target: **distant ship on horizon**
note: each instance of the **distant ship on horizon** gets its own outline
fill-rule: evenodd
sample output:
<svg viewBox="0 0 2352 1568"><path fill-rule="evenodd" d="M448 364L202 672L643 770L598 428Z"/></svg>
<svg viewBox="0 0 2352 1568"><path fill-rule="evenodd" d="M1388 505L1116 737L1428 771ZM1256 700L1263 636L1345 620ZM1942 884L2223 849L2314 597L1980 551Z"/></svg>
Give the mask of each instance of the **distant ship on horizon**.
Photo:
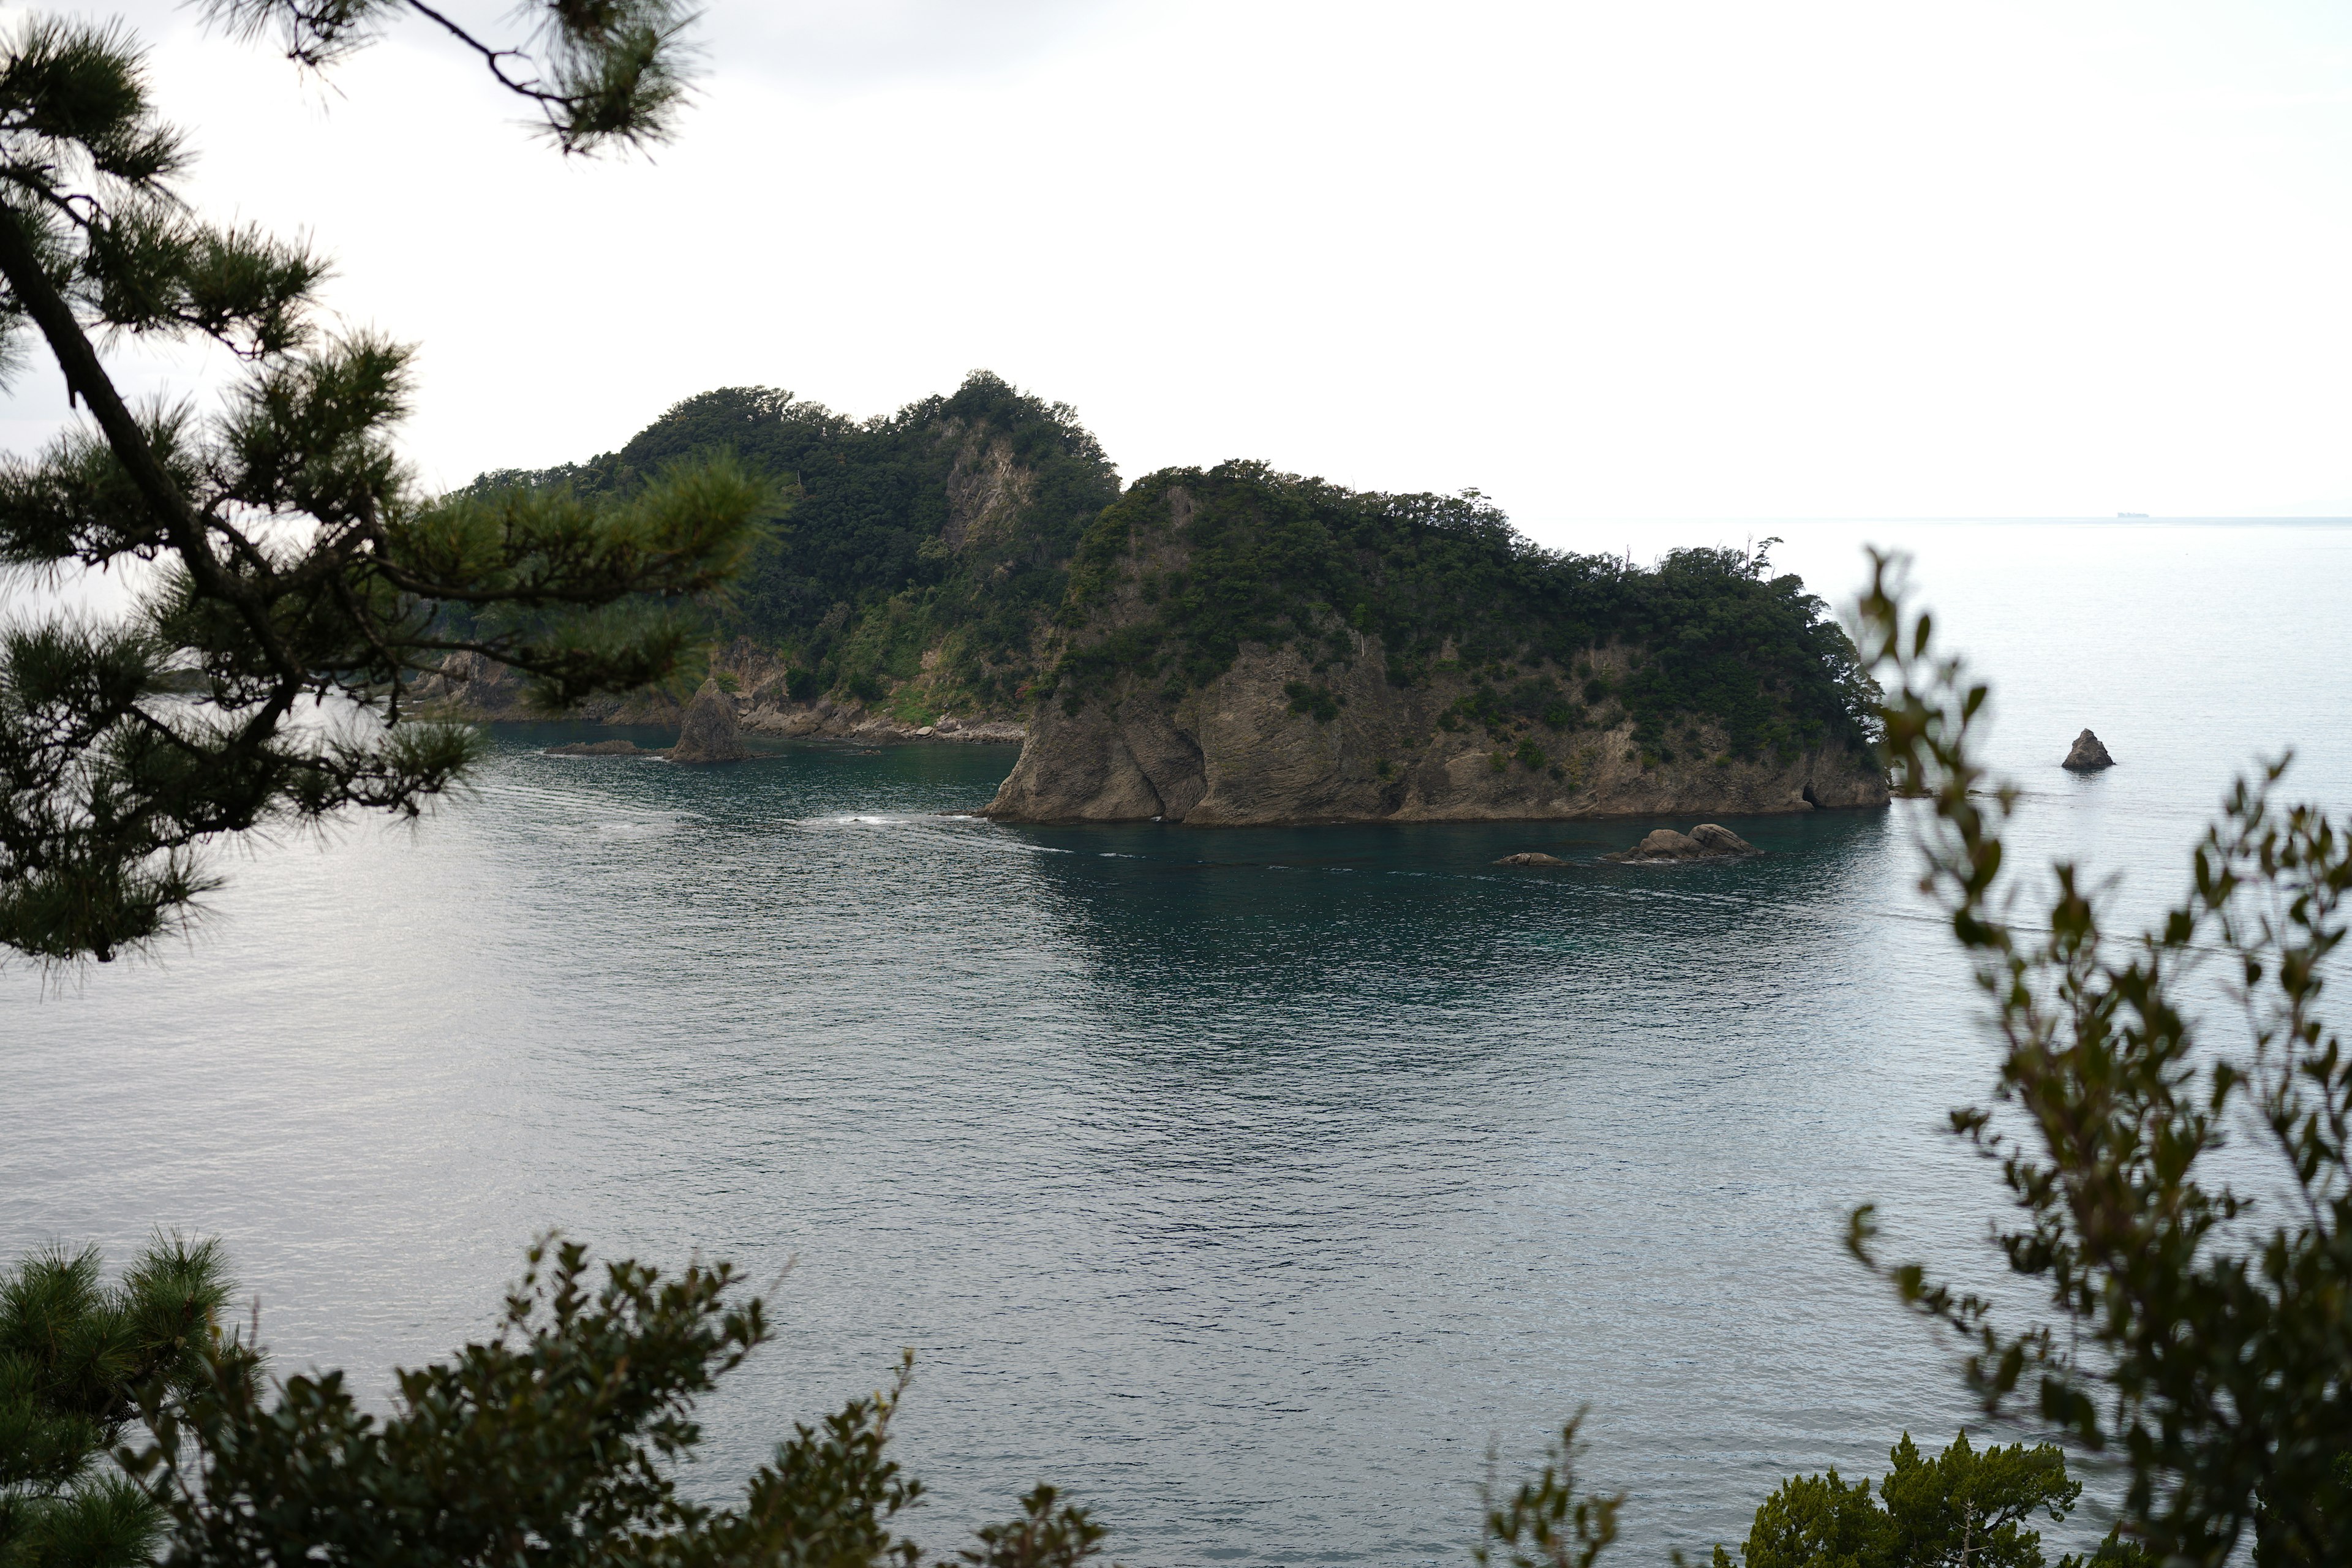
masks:
<svg viewBox="0 0 2352 1568"><path fill-rule="evenodd" d="M2122 520L2138 519L2143 520L2148 519L2151 514L2136 511L2120 511L2116 514L2117 519Z"/></svg>

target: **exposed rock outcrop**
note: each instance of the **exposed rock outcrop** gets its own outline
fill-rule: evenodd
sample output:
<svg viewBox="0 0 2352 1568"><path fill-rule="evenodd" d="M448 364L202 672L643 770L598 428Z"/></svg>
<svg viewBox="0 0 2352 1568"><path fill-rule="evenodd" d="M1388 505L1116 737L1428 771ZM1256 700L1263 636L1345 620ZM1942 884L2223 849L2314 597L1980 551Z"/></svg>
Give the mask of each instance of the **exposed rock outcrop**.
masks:
<svg viewBox="0 0 2352 1568"><path fill-rule="evenodd" d="M920 725L824 700L804 704L761 703L741 716L740 729L755 733L814 740L850 739L976 744L1019 744L1025 737L1027 726L1013 721L962 722L946 718L932 725Z"/></svg>
<svg viewBox="0 0 2352 1568"><path fill-rule="evenodd" d="M1690 837L1711 853L1738 857L1749 857L1762 853L1755 846L1730 830L1717 824L1705 823L1695 826Z"/></svg>
<svg viewBox="0 0 2352 1568"><path fill-rule="evenodd" d="M1653 831L1631 849L1614 852L1603 857L1607 860L1628 863L1678 862L1699 858L1707 852L1695 838L1672 829L1658 829Z"/></svg>
<svg viewBox="0 0 2352 1568"><path fill-rule="evenodd" d="M674 763L700 763L744 760L749 754L739 742L734 700L722 691L715 679L709 679L698 689L682 720L678 742L668 754Z"/></svg>
<svg viewBox="0 0 2352 1568"><path fill-rule="evenodd" d="M2075 740L2062 765L2068 770L2079 773L2097 772L2116 765L2115 761L2093 731L2085 727Z"/></svg>
<svg viewBox="0 0 2352 1568"><path fill-rule="evenodd" d="M1650 833L1633 848L1606 855L1603 858L1612 862L1641 865L1682 864L1744 858L1761 854L1752 844L1720 825L1711 823L1696 826L1688 836L1672 829L1658 829Z"/></svg>
<svg viewBox="0 0 2352 1568"><path fill-rule="evenodd" d="M1886 782L1854 725L1825 708L1826 672L1843 637L1810 627L1804 605L1745 564L1701 551L1675 567L1719 621L1735 600L1758 615L1745 644L1704 628L1711 689L1732 699L1704 698L1676 627L1624 610L1643 594L1669 617L1686 601L1656 591L1662 579L1597 559L1515 557L1507 524L1471 502L1362 496L1238 463L1210 471L1168 470L1139 482L1097 521L1076 556L1052 687L1039 694L1021 758L982 815L1021 822L1163 820L1203 826L1323 822L1548 819L1626 815L1746 815L1886 804Z"/></svg>
<svg viewBox="0 0 2352 1568"><path fill-rule="evenodd" d="M547 755L586 757L621 756L660 756L662 752L640 747L626 740L614 739L605 741L559 745L546 749Z"/></svg>
<svg viewBox="0 0 2352 1568"><path fill-rule="evenodd" d="M1494 864L1500 867L1561 868L1569 866L1571 862L1542 852L1519 852L1498 858Z"/></svg>
<svg viewBox="0 0 2352 1568"><path fill-rule="evenodd" d="M526 679L511 668L478 653L459 651L446 655L436 674L417 684L411 694L419 701L434 707L450 717L478 721L540 719L549 717L526 701Z"/></svg>
<svg viewBox="0 0 2352 1568"><path fill-rule="evenodd" d="M1406 689L1388 683L1379 639L1360 637L1353 663L1317 677L1297 651L1249 646L1223 675L1171 705L1129 681L1109 700L1085 701L1074 714L1056 700L1045 702L1033 718L1021 758L983 815L1021 822L1165 820L1211 826L1312 822L1551 819L1617 816L1751 815L1886 804L1885 780L1865 756L1839 751L1729 758L1700 742L1672 762L1644 758L1624 717L1504 750L1485 730L1442 723L1471 680L1440 676ZM1311 679L1327 690L1337 712L1326 720L1298 710L1287 689Z"/></svg>
<svg viewBox="0 0 2352 1568"><path fill-rule="evenodd" d="M743 685L756 688L749 698L713 690L739 737L743 731L790 738L940 742L966 744L1020 744L1028 728L1021 721L943 716L928 726L875 712L854 701L792 700L780 679L747 653L722 667ZM412 699L441 716L476 721L525 721L561 718L620 726L678 727L683 745L686 711L669 694L655 689L593 699L565 714L550 714L528 704L525 680L509 668L478 654L452 653L444 661L439 672L412 688ZM665 753L619 741L558 746L550 751L563 755L657 755ZM723 757L694 755L688 761L728 760ZM716 720L716 706L706 704L706 714ZM730 756L745 755L739 744Z"/></svg>

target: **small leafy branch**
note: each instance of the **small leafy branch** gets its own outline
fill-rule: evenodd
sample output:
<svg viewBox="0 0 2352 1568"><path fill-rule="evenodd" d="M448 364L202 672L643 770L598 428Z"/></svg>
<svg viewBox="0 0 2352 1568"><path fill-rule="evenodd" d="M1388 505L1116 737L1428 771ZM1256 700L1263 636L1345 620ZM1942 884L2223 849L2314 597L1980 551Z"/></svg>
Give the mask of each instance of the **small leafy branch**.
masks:
<svg viewBox="0 0 2352 1568"><path fill-rule="evenodd" d="M2051 1430L2091 1450L2116 1452L2126 1466L2126 1528L2161 1560L2219 1567L2250 1540L2262 1564L2352 1562L2352 1509L2344 1460L2352 1448L2352 1193L2345 1159L2352 1125L2352 1061L2319 1009L2352 883L2352 841L2317 807L2274 804L2285 758L2235 785L2191 859L2189 893L2149 932L2114 936L2076 865L2054 866L2054 889L2035 910L2006 873L2003 831L2020 798L2012 785L1993 783L1977 753L1988 689L1935 647L1930 616L1906 608L1894 563L1881 555L1861 612L1865 656L1895 689L1884 710L1885 751L1900 792L1922 796L1923 889L1940 904L1993 1012L2002 1053L1991 1102L1955 1110L1951 1131L1998 1166L2017 1216L1996 1237L2011 1272L2040 1289L2046 1318L2006 1327L1986 1300L1943 1284L1917 1262L1884 1269L1903 1301L1970 1346L1966 1377L1990 1413L2022 1395ZM1853 1215L1851 1247L1875 1268L1875 1224L1867 1207Z"/></svg>
<svg viewBox="0 0 2352 1568"><path fill-rule="evenodd" d="M1500 1493L1495 1477L1496 1457L1490 1452L1488 1478L1482 1487L1482 1539L1473 1552L1474 1561L1484 1568L1588 1568L1618 1536L1617 1515L1624 1500L1622 1493L1599 1498L1581 1491L1575 1469L1587 1447L1578 1434L1587 1413L1580 1411L1562 1427L1559 1437L1548 1447L1545 1463L1534 1480L1523 1482L1507 1497Z"/></svg>

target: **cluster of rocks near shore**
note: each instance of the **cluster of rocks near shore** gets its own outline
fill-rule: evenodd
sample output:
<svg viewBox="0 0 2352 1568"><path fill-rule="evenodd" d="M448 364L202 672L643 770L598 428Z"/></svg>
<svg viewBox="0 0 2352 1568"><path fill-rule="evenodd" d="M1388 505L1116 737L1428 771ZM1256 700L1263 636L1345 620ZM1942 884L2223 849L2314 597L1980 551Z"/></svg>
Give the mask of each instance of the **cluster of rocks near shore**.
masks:
<svg viewBox="0 0 2352 1568"><path fill-rule="evenodd" d="M1720 824L1701 823L1685 834L1666 827L1652 831L1632 848L1602 855L1601 860L1620 864L1648 866L1687 865L1743 859L1760 855L1763 851ZM2069 771L2084 773L2100 772L2116 763L2095 733L2086 728L2081 731L2062 765ZM1498 867L1529 868L1567 868L1573 862L1543 852L1523 851L1500 858L1493 863Z"/></svg>
<svg viewBox="0 0 2352 1568"><path fill-rule="evenodd" d="M1707 823L1696 826L1688 835L1668 828L1654 829L1632 848L1602 855L1602 860L1615 863L1651 866L1700 864L1742 859L1760 855L1762 851L1738 835L1717 824ZM1572 862L1541 852L1519 852L1501 858L1494 863L1501 867L1540 868L1569 867Z"/></svg>
<svg viewBox="0 0 2352 1568"><path fill-rule="evenodd" d="M1605 855L1602 858L1612 862L1638 865L1685 864L1747 858L1762 853L1755 846L1719 824L1707 823L1696 826L1688 835L1668 828L1655 829L1632 848Z"/></svg>

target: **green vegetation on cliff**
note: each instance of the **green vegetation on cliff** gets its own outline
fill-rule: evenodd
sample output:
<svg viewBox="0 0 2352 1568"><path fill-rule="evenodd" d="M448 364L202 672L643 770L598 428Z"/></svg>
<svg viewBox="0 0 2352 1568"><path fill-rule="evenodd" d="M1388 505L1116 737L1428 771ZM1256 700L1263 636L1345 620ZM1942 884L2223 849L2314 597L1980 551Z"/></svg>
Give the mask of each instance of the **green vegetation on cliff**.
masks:
<svg viewBox="0 0 2352 1568"><path fill-rule="evenodd" d="M1630 717L1643 755L1667 761L1698 744L1697 724L1737 757L1863 742L1869 694L1848 642L1796 576L1770 576L1762 552L1693 548L1653 566L1537 548L1482 496L1361 494L1249 462L1153 474L1122 493L1112 464L1066 405L1050 405L981 371L956 391L862 422L771 388L725 388L682 401L617 451L551 469L484 474L471 492L563 491L595 500L633 498L678 465L723 458L773 489L749 563L706 611L712 643L751 647L778 667L791 697L848 697L914 720L942 710L1013 712L1057 682L1069 701L1136 671L1172 699L1223 674L1246 643L1297 645L1318 673L1358 658L1360 636L1377 638L1390 682L1406 688L1444 674L1475 681L1447 727L1480 726L1528 766L1544 767L1554 733ZM1141 532L1166 522L1177 490L1189 502L1168 567L1141 569L1138 588L1154 613L1147 625L1098 626L1096 614L1123 578ZM1328 723L1338 710L1330 691L1302 682L1292 709Z"/></svg>
<svg viewBox="0 0 2352 1568"><path fill-rule="evenodd" d="M924 653L939 647L933 696L1001 709L1016 705L1037 671L1034 637L1066 591L1067 563L1084 530L1119 492L1117 472L1067 405L1046 404L982 371L950 395L926 398L888 416L859 421L772 388L724 388L682 401L617 451L546 470L485 473L472 490L564 488L583 496L631 496L678 464L724 456L776 488L759 546L729 594L712 606L710 633L720 641L745 637L787 658L794 696L833 691L872 702L921 674Z"/></svg>
<svg viewBox="0 0 2352 1568"><path fill-rule="evenodd" d="M1532 749L1528 729L1575 730L1614 703L1631 716L1643 747L1664 757L1694 720L1718 724L1735 755L1864 742L1872 692L1850 642L1795 575L1771 576L1764 552L1688 548L1647 569L1617 558L1555 552L1534 545L1483 497L1361 493L1239 462L1150 475L1106 510L1080 542L1063 621L1072 641L1060 664L1065 702L1075 706L1129 671L1154 683L1170 700L1223 674L1246 643L1295 646L1319 672L1360 657L1360 637L1377 638L1391 684L1409 687L1439 673L1466 675L1476 683L1449 720L1479 724ZM1151 616L1088 635L1113 594L1129 579ZM1329 697L1293 691L1293 710L1328 720Z"/></svg>

